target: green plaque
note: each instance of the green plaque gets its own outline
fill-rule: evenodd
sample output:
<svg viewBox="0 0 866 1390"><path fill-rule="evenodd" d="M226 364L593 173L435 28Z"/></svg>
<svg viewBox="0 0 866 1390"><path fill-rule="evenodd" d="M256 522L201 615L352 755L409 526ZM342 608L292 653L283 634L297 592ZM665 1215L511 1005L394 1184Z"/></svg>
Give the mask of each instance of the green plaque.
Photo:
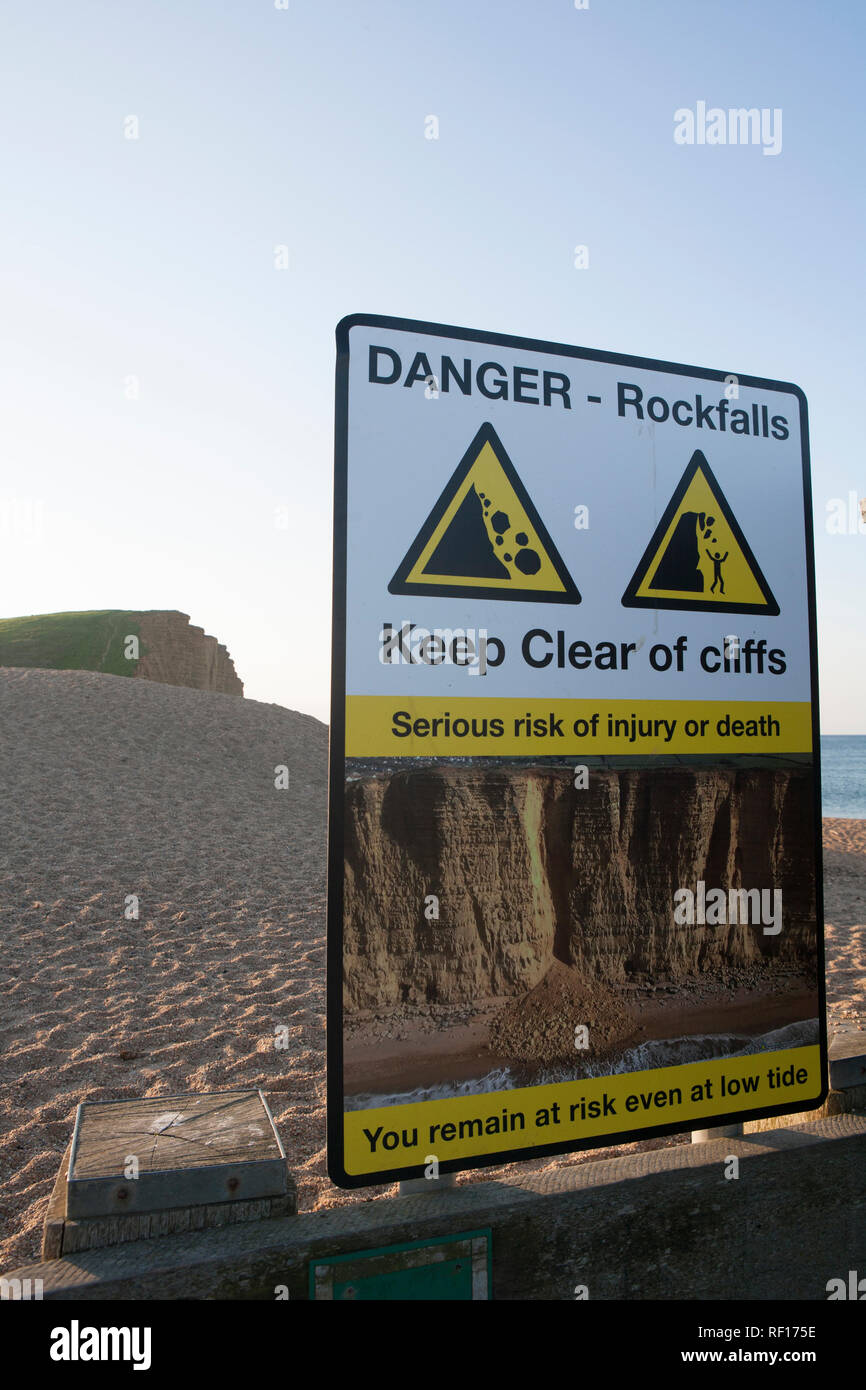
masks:
<svg viewBox="0 0 866 1390"><path fill-rule="evenodd" d="M481 1301L489 1299L490 1281L490 1229L459 1233L453 1236L412 1242L314 1260L310 1266L310 1297L314 1300Z"/></svg>

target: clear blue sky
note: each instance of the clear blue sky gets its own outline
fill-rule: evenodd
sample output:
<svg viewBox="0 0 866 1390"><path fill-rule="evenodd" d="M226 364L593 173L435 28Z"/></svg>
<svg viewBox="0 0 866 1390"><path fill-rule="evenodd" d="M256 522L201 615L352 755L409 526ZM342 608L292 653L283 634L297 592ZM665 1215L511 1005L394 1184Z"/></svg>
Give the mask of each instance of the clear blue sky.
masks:
<svg viewBox="0 0 866 1390"><path fill-rule="evenodd" d="M443 0L432 6L385 0L293 0L281 11L270 0L48 3L7 7L3 20L0 395L4 462L0 482L0 615L107 607L179 608L229 646L249 696L328 717L334 324L354 310L407 316L779 378L801 384L810 401L824 732L866 733L866 645L862 599L866 534L827 535L827 501L866 493L863 438L863 76L865 8L851 0L828 7L796 0L594 1L582 12L569 0ZM782 150L675 145L673 112L697 104L782 108ZM274 246L289 246L289 270L274 269ZM589 269L573 268L576 244L589 246ZM425 139L425 117L438 116L439 140ZM123 138L128 115L139 118L139 140ZM141 383L137 401L123 394L128 376ZM274 525L278 507L290 508L289 529Z"/></svg>

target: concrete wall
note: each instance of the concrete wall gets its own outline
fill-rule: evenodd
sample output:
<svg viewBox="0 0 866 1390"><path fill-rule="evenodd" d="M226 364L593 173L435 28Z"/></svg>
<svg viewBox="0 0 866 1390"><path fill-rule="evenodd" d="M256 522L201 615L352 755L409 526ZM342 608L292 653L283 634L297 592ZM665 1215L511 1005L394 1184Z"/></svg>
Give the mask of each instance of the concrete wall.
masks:
<svg viewBox="0 0 866 1390"><path fill-rule="evenodd" d="M844 1114L785 1129L587 1163L546 1176L473 1184L428 1196L408 1196L191 1234L179 1234L90 1252L10 1271L6 1277L43 1279L45 1300L160 1299L273 1299L277 1285L288 1285L291 1299L307 1299L309 1262L316 1258L485 1227L492 1228L493 1298L505 1300L572 1300L576 1285L587 1285L590 1300L685 1299L827 1300L826 1283L855 1269L866 1276L866 1115ZM727 1156L739 1158L739 1177L725 1178Z"/></svg>

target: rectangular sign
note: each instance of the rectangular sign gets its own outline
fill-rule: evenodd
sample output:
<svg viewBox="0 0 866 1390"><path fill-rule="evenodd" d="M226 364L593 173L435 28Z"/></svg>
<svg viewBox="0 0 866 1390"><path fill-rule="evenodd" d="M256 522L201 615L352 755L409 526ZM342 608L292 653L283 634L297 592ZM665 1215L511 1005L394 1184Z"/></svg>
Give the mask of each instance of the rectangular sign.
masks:
<svg viewBox="0 0 866 1390"><path fill-rule="evenodd" d="M335 534L328 917L328 1169L335 1183L353 1187L814 1108L827 1092L814 578L806 400L799 388L782 382L408 320L355 314L337 326Z"/></svg>

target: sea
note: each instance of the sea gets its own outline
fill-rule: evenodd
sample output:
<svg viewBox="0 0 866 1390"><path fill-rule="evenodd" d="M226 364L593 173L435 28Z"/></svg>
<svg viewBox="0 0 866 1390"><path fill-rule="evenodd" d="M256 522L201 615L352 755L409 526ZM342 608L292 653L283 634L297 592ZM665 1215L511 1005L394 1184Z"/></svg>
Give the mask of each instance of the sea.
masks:
<svg viewBox="0 0 866 1390"><path fill-rule="evenodd" d="M866 736L821 736L822 784L822 815L828 818L843 818L866 819Z"/></svg>

